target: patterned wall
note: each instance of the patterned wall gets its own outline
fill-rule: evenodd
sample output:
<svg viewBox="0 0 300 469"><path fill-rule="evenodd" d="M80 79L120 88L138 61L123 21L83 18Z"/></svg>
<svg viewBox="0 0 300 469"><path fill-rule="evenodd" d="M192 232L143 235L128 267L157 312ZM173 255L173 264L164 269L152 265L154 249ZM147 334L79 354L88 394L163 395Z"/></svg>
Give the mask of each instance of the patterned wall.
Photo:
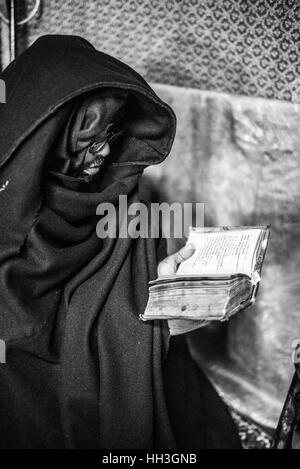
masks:
<svg viewBox="0 0 300 469"><path fill-rule="evenodd" d="M30 43L44 33L64 33L81 35L89 40L98 48L119 58L135 68L150 81L246 95L290 100L300 75L299 43L300 39L300 0L114 0L44 0L40 17L32 21L27 31L21 30L21 44ZM34 2L28 0L28 8Z"/></svg>

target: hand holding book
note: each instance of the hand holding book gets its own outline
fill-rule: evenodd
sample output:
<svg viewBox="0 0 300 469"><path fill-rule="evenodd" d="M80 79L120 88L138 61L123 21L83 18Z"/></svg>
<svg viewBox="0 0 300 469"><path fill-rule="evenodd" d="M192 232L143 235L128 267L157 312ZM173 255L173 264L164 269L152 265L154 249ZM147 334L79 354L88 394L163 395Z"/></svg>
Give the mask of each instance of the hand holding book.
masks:
<svg viewBox="0 0 300 469"><path fill-rule="evenodd" d="M187 260L194 254L195 250L195 246L192 244L186 244L185 246L175 253L167 257L159 263L158 268L158 277L169 276L175 274L179 266L182 262Z"/></svg>
<svg viewBox="0 0 300 469"><path fill-rule="evenodd" d="M175 274L178 269L179 265L183 262L189 259L195 253L195 248L193 244L187 244L180 249L180 250L173 254L167 257L159 263L158 268L158 278L166 276L171 276ZM192 321L184 319L169 319L168 324L170 331L171 335L177 335L189 332L198 328L206 326L210 322L204 320L196 321Z"/></svg>
<svg viewBox="0 0 300 469"><path fill-rule="evenodd" d="M228 227L199 229L191 228L187 245L175 254L167 258L159 265L158 278L150 283L149 298L145 313L140 317L144 320L168 319L171 334L175 335L201 327L209 321L216 320L222 321L251 305L255 300L260 279L261 271L270 231L268 225L258 227L240 227L236 228Z"/></svg>

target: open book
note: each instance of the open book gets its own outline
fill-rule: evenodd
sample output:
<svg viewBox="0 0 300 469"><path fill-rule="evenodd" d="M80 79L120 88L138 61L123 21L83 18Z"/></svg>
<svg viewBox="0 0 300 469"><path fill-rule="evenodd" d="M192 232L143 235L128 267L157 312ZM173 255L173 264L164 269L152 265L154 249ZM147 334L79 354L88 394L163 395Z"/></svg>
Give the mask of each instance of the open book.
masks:
<svg viewBox="0 0 300 469"><path fill-rule="evenodd" d="M174 335L192 330L200 327L208 321L217 320L222 321L227 319L234 314L252 304L255 300L261 276L262 266L269 238L270 230L268 226L259 226L255 227L235 227L207 228L203 229L191 228L187 244L195 245L195 253L180 265L175 275L161 277L149 283L149 300L145 311L141 318L142 320L169 319L170 332Z"/></svg>

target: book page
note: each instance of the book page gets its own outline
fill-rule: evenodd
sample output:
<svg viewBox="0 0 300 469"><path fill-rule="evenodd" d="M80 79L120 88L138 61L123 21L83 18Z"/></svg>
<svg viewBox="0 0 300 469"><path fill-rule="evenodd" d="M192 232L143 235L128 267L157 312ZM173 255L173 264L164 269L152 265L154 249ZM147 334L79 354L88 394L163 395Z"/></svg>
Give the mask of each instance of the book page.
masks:
<svg viewBox="0 0 300 469"><path fill-rule="evenodd" d="M193 244L196 249L192 257L181 263L177 271L177 275L230 275L239 273L246 274L251 278L254 257L256 249L262 230L253 228L255 229L237 230L228 230L207 232L191 230L187 243Z"/></svg>

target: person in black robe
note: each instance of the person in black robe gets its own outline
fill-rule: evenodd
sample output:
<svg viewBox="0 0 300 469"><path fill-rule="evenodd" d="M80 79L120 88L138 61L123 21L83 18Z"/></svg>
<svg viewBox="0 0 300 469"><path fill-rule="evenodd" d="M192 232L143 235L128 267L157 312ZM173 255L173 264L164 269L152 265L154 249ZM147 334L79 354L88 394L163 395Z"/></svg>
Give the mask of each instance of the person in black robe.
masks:
<svg viewBox="0 0 300 469"><path fill-rule="evenodd" d="M0 339L6 343L6 363L0 364L0 448L239 448L237 432L226 408L189 354L184 336L170 338L166 321L143 322L138 319L146 307L149 280L156 278L158 262L165 257L164 242L149 238L98 238L96 228L99 217L96 212L99 203L110 202L117 207L119 195L127 195L129 204L139 200L139 180L146 166L162 162L169 153L174 139L176 122L174 113L136 72L121 62L97 50L81 37L56 35L41 37L1 74L7 88L7 104L0 107L0 290Z"/></svg>

